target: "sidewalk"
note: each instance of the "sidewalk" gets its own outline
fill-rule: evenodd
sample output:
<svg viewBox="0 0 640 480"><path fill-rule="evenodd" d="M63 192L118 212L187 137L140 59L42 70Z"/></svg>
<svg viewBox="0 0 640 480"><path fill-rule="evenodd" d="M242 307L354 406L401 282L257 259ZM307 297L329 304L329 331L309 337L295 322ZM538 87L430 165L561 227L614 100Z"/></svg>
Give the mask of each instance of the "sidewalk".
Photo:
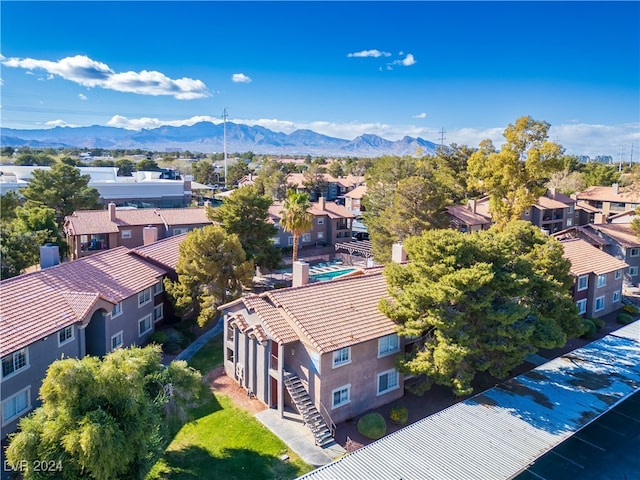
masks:
<svg viewBox="0 0 640 480"><path fill-rule="evenodd" d="M211 328L205 332L195 340L186 348L177 355L173 360L183 360L187 361L191 359L196 352L202 347L211 339L222 332L224 323L222 319L220 318L214 327Z"/></svg>

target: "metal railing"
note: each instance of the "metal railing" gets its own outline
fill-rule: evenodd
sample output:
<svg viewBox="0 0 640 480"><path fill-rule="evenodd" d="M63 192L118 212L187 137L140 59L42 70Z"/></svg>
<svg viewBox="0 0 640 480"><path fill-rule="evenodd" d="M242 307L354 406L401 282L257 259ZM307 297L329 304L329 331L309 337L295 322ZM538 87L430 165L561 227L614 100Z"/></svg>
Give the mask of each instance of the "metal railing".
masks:
<svg viewBox="0 0 640 480"><path fill-rule="evenodd" d="M330 431L332 437L335 437L336 426L324 405L320 400L319 403L320 407L319 412L325 421L326 424Z"/></svg>

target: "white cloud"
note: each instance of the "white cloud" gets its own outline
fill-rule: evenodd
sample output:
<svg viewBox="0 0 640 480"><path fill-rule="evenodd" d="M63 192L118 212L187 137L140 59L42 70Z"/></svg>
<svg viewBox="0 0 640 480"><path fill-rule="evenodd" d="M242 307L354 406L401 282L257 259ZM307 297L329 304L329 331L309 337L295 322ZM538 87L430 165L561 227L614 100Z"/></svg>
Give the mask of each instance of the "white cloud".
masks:
<svg viewBox="0 0 640 480"><path fill-rule="evenodd" d="M405 66L411 66L415 64L416 62L414 56L411 54L407 54L405 58L401 61L401 64Z"/></svg>
<svg viewBox="0 0 640 480"><path fill-rule="evenodd" d="M122 92L156 96L172 96L177 99L185 100L189 99L204 98L212 95L202 81L184 77L179 79L172 79L157 71L125 72L117 73L104 63L93 60L87 56L77 55L73 57L66 57L56 62L26 58L4 58L0 61L5 67L23 68L30 72L34 70L44 70L49 74L49 78L57 76L86 87L97 87Z"/></svg>
<svg viewBox="0 0 640 480"><path fill-rule="evenodd" d="M58 119L58 120L49 121L45 123L45 126L52 127L76 127L76 125L68 123L68 122Z"/></svg>
<svg viewBox="0 0 640 480"><path fill-rule="evenodd" d="M372 50L365 50L357 52L348 53L347 57L354 58L362 58L371 57L375 58L382 57L387 57L391 56L391 53L374 49Z"/></svg>
<svg viewBox="0 0 640 480"><path fill-rule="evenodd" d="M78 93L78 98L83 101L86 101L88 99L84 94L80 93L79 95Z"/></svg>
<svg viewBox="0 0 640 480"><path fill-rule="evenodd" d="M242 73L237 73L232 75L232 82L237 83L249 83L253 80L251 78Z"/></svg>
<svg viewBox="0 0 640 480"><path fill-rule="evenodd" d="M423 112L412 116L412 118L420 119L424 119L427 116L425 112Z"/></svg>

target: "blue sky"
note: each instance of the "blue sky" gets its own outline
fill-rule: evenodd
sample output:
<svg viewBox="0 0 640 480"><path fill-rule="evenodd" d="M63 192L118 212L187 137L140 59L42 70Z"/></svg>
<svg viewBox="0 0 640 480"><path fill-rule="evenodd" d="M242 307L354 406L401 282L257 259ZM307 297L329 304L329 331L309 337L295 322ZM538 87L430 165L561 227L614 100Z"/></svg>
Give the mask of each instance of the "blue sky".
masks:
<svg viewBox="0 0 640 480"><path fill-rule="evenodd" d="M288 133L300 127L349 140L367 132L392 140L408 135L440 143L440 129L445 129L445 142L475 146L486 137L501 145L503 128L525 114L551 123L550 138L564 145L569 153L629 157L632 143L636 161L640 156L640 11L638 2L280 2L205 2L14 2L1 1L1 126L13 128L48 128L58 125L110 125L134 129L194 123L199 120L220 121L225 107L230 121L259 125Z"/></svg>

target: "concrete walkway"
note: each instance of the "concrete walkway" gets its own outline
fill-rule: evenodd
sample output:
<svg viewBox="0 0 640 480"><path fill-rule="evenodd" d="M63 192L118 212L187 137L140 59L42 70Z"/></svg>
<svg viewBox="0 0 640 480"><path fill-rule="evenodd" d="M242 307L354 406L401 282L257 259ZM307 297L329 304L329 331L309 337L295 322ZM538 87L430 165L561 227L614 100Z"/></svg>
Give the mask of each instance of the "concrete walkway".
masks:
<svg viewBox="0 0 640 480"><path fill-rule="evenodd" d="M274 409L268 409L256 414L255 417L261 422L273 433L277 436L306 463L316 467L328 464L346 454L346 450L337 443L333 443L324 447L320 447L316 445L311 430L305 426L300 415L291 412L285 411L284 418L280 418L279 413Z"/></svg>
<svg viewBox="0 0 640 480"><path fill-rule="evenodd" d="M219 319L215 326L205 332L195 340L186 348L179 353L173 360L183 360L187 361L191 359L196 352L202 347L210 340L214 337L222 332L223 327L224 323L222 319Z"/></svg>

